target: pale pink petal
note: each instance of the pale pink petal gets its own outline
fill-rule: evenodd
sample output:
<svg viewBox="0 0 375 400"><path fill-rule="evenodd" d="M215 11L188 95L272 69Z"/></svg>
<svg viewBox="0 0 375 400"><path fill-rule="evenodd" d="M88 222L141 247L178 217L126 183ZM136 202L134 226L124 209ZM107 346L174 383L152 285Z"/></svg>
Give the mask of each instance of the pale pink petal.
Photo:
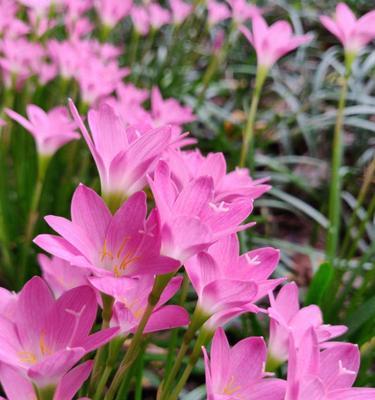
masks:
<svg viewBox="0 0 375 400"><path fill-rule="evenodd" d="M22 375L19 370L2 363L0 363L0 381L8 399L9 400L36 400L36 395L33 387L31 382Z"/></svg>
<svg viewBox="0 0 375 400"><path fill-rule="evenodd" d="M187 326L189 323L189 314L183 307L175 305L168 305L162 307L154 312L151 316L146 326L145 331L146 333L157 332L157 331L173 329L178 327Z"/></svg>

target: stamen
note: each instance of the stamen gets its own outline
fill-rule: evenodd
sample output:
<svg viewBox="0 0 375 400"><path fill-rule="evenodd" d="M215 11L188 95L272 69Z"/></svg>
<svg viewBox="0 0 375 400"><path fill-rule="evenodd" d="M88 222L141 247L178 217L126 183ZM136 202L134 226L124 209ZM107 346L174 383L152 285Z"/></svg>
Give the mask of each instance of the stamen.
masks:
<svg viewBox="0 0 375 400"><path fill-rule="evenodd" d="M217 205L214 203L210 202L209 205L214 211L219 212L225 212L229 211L229 207L226 207L224 201L223 201L218 205Z"/></svg>
<svg viewBox="0 0 375 400"><path fill-rule="evenodd" d="M258 265L262 262L259 259L259 255L253 256L255 257L250 257L248 253L246 253L245 255L246 261L249 263L247 264Z"/></svg>

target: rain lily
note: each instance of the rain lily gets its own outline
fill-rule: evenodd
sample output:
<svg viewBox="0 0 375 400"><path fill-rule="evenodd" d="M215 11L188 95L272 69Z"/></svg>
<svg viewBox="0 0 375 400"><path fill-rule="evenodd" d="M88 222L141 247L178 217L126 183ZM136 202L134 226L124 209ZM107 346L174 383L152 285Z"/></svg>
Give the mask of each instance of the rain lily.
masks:
<svg viewBox="0 0 375 400"><path fill-rule="evenodd" d="M94 4L97 12L103 24L109 27L113 27L130 12L133 3L132 0L124 0L120 1L116 0L95 0Z"/></svg>
<svg viewBox="0 0 375 400"><path fill-rule="evenodd" d="M180 0L171 0L169 1L172 12L172 18L174 23L177 24L181 24L191 13L193 9L192 5L185 2L186 1Z"/></svg>
<svg viewBox="0 0 375 400"><path fill-rule="evenodd" d="M138 278L128 278L116 279L111 277L100 279L94 277L90 279L91 284L101 292L111 296L115 299L113 310L113 316L111 322L111 326L119 326L122 334L126 335L135 332L148 304L148 297L151 292L155 278L149 275ZM152 314L146 325L144 332L147 333L171 329L189 324L189 315L183 307L175 305L165 305L176 293L179 289L182 281L182 277L176 277L172 279L164 290L159 301L154 309Z"/></svg>
<svg viewBox="0 0 375 400"><path fill-rule="evenodd" d="M150 4L149 2L147 9L149 17L149 21L150 25L153 29L159 29L163 26L169 23L171 19L171 15L170 12L162 7L157 3L155 3L151 2Z"/></svg>
<svg viewBox="0 0 375 400"><path fill-rule="evenodd" d="M26 378L15 368L4 364L0 364L0 381L9 400L36 400L37 396L34 388L31 382ZM61 378L58 383L52 400L72 400L92 371L93 361L87 361L72 369ZM86 398L80 398L80 400L89 400Z"/></svg>
<svg viewBox="0 0 375 400"><path fill-rule="evenodd" d="M319 307L315 305L311 305L301 308L299 307L298 292L298 287L294 282L283 286L275 299L272 291L269 296L271 306L268 311L270 322L269 356L277 365L287 360L288 356L289 340L289 334L293 334L294 344L299 347L303 336L310 327L313 327L317 336L319 343L325 342L346 332L347 328L344 326L334 326L323 324L322 312Z"/></svg>
<svg viewBox="0 0 375 400"><path fill-rule="evenodd" d="M65 144L75 139L79 139L79 134L75 131L76 125L69 117L66 107L58 107L54 108L48 112L46 112L36 105L31 104L26 107L28 119L27 119L14 111L9 109L5 109L6 114L24 127L34 138L36 143L37 151L41 156L50 157L61 147Z"/></svg>
<svg viewBox="0 0 375 400"><path fill-rule="evenodd" d="M100 277L113 276L111 277L135 276L148 274L152 275L169 273L178 269L180 263L175 260L160 255L160 243L159 222L155 211L146 220L147 206L145 193L139 192L131 196L118 210L113 216L108 209L102 198L91 189L81 184L74 193L71 205L71 220L55 216L46 216L46 221L60 236L46 234L37 236L34 242L48 252L68 261L72 264L89 269L94 274Z"/></svg>
<svg viewBox="0 0 375 400"><path fill-rule="evenodd" d="M270 378L266 378L266 374L264 370L266 355L266 346L263 337L250 337L242 340L231 348L229 344L224 331L222 328L218 328L214 336L211 347L210 358L203 347L205 363L206 384L207 390L207 400L283 400L284 398L286 384L284 380Z"/></svg>
<svg viewBox="0 0 375 400"><path fill-rule="evenodd" d="M58 257L53 257L51 258L43 254L38 254L38 262L41 268L43 275L43 277L46 281L56 297L58 297L65 292L76 287L89 284L87 278L90 274L90 271L84 268L79 268L72 266L69 262Z"/></svg>
<svg viewBox="0 0 375 400"><path fill-rule="evenodd" d="M244 26L239 27L241 31L256 50L258 66L267 70L280 58L305 43L309 42L312 38L311 34L301 35L293 35L292 29L289 23L285 21L279 21L268 27L262 16L255 16L253 19L252 32Z"/></svg>
<svg viewBox="0 0 375 400"><path fill-rule="evenodd" d="M161 227L162 253L183 262L195 254L206 249L210 244L231 233L244 229L252 224L239 226L248 216L252 210L252 201L245 198L239 198L229 202L222 201L216 202L214 196L214 182L210 176L202 176L190 181L183 187L177 188L170 171L168 164L160 160L153 177L148 179L161 220Z"/></svg>
<svg viewBox="0 0 375 400"><path fill-rule="evenodd" d="M10 319L11 319L14 314L18 296L16 293L8 291L7 289L0 287L0 316L4 316Z"/></svg>
<svg viewBox="0 0 375 400"><path fill-rule="evenodd" d="M137 33L143 36L148 34L150 27L150 22L149 15L146 8L142 6L140 6L134 5L132 8L130 13L134 27Z"/></svg>
<svg viewBox="0 0 375 400"><path fill-rule="evenodd" d="M272 248L262 248L239 255L239 243L236 235L232 234L218 241L207 250L189 259L185 265L187 273L198 296L197 306L206 316L213 316L207 323L207 327L211 330L233 318L237 315L246 311L258 312L259 308L253 304L271 291L284 279L268 279L277 266L279 259L279 251Z"/></svg>
<svg viewBox="0 0 375 400"><path fill-rule="evenodd" d="M207 2L208 16L208 21L211 26L215 25L224 20L230 18L231 14L231 12L228 7L225 3L221 3L214 0L208 0Z"/></svg>
<svg viewBox="0 0 375 400"><path fill-rule="evenodd" d="M35 277L25 284L18 297L14 316L12 320L0 316L0 361L16 369L38 388L55 387L68 371L86 354L108 342L117 332L117 328L106 329L90 335L91 330L96 318L97 304L94 290L87 286L83 286L70 290L64 294L56 301L45 282L40 277Z"/></svg>
<svg viewBox="0 0 375 400"><path fill-rule="evenodd" d="M243 24L245 22L261 15L259 8L253 4L250 3L246 0L227 0L231 7L233 20L239 25Z"/></svg>
<svg viewBox="0 0 375 400"><path fill-rule="evenodd" d="M349 343L338 343L320 352L319 345L317 336L314 329L310 328L302 338L299 348L297 349L295 345L292 336L290 342L290 353L289 357L287 391L285 400L303 400L307 399L316 400L371 400L375 399L375 389L365 388L352 388L358 373L360 361L360 353L357 345Z"/></svg>
<svg viewBox="0 0 375 400"><path fill-rule="evenodd" d="M336 7L336 12L334 18L323 16L319 17L321 22L333 35L337 37L344 47L347 52L356 54L371 41L375 38L375 10L372 11L357 19L354 14L345 3L339 3Z"/></svg>
<svg viewBox="0 0 375 400"><path fill-rule="evenodd" d="M117 197L121 201L132 194L142 189L146 184L146 175L160 157L163 151L168 147L171 137L171 131L168 127L150 130L143 135L135 129L126 129L121 120L110 106L104 104L97 110L89 110L88 120L92 135L90 135L72 102L70 106L73 116L80 128L97 166L101 182L103 197Z"/></svg>

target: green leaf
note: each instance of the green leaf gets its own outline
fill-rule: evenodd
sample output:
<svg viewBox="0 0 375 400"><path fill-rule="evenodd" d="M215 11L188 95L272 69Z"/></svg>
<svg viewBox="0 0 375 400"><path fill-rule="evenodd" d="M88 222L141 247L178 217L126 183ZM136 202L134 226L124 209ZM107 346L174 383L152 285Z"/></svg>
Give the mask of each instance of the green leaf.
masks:
<svg viewBox="0 0 375 400"><path fill-rule="evenodd" d="M345 323L349 328L349 332L351 336L366 324L367 322L375 319L375 295L368 300L351 313L345 322Z"/></svg>
<svg viewBox="0 0 375 400"><path fill-rule="evenodd" d="M321 264L319 268L315 274L312 280L308 291L306 297L305 301L305 305L315 304L321 306L323 301L324 296L328 288L330 288L334 275L334 270L331 264L326 262Z"/></svg>

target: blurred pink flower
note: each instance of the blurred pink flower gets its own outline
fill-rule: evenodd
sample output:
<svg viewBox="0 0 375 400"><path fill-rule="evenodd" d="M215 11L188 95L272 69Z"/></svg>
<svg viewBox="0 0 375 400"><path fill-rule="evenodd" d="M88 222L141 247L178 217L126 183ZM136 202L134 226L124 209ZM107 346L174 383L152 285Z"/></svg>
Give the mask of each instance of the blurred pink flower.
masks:
<svg viewBox="0 0 375 400"><path fill-rule="evenodd" d="M0 127L2 127L6 125L6 122L2 119L0 117Z"/></svg>
<svg viewBox="0 0 375 400"><path fill-rule="evenodd" d="M18 0L20 3L32 10L37 14L40 16L45 15L47 15L52 6L57 2L54 0Z"/></svg>
<svg viewBox="0 0 375 400"><path fill-rule="evenodd" d="M320 20L327 30L337 37L344 47L346 51L356 53L359 51L375 38L375 10L369 12L358 19L355 16L348 6L344 3L339 3L336 7L336 12L334 18L330 18L326 16L321 16Z"/></svg>
<svg viewBox="0 0 375 400"><path fill-rule="evenodd" d="M227 235L237 231L245 229L253 224L240 225L252 211L252 201L244 198L240 198L230 202L216 202L214 198L214 183L212 178L208 176L201 176L193 179L184 186L177 188L167 162L160 161L154 173L153 178L149 178L149 182L161 220L162 248L162 254L168 255L183 262L195 254L207 248L210 244Z"/></svg>
<svg viewBox="0 0 375 400"><path fill-rule="evenodd" d="M261 12L259 8L255 5L250 3L246 0L227 0L231 7L232 17L237 24L240 25L253 18L261 16Z"/></svg>
<svg viewBox="0 0 375 400"><path fill-rule="evenodd" d="M18 4L13 0L0 0L0 11L1 9L0 18L0 31L2 35L8 38L15 38L24 35L28 33L30 29L28 25L24 22L17 18Z"/></svg>
<svg viewBox="0 0 375 400"><path fill-rule="evenodd" d="M304 400L308 399L317 400L371 400L375 399L375 389L365 388L351 388L354 383L359 369L360 359L360 353L357 345L349 343L338 343L322 351L319 350L319 345L317 336L314 328L310 328L303 336L299 348L296 347L292 337L290 339L290 346L286 400Z"/></svg>
<svg viewBox="0 0 375 400"><path fill-rule="evenodd" d="M9 319L11 319L14 317L18 296L16 293L8 291L7 289L0 287L0 316L5 317Z"/></svg>
<svg viewBox="0 0 375 400"><path fill-rule="evenodd" d="M29 104L26 109L28 118L27 119L10 109L5 109L6 114L24 127L34 137L38 153L47 157L51 156L61 147L65 144L75 139L79 139L79 134L75 131L76 125L69 117L66 107L57 107L52 109L47 113L36 105Z"/></svg>
<svg viewBox="0 0 375 400"><path fill-rule="evenodd" d="M266 378L267 375L264 370L266 357L266 346L263 337L250 337L242 340L231 348L229 344L224 331L222 328L218 328L215 333L211 346L210 359L204 347L202 349L204 353L207 394L207 400L238 400L242 399L253 400L283 400L285 394L286 382L280 379Z"/></svg>
<svg viewBox="0 0 375 400"><path fill-rule="evenodd" d="M172 18L174 23L177 24L181 24L191 13L193 9L192 5L182 0L169 0L170 5L172 12Z"/></svg>
<svg viewBox="0 0 375 400"><path fill-rule="evenodd" d="M88 277L90 274L90 270L83 268L78 268L72 265L68 262L58 257L53 257L51 258L43 254L38 254L38 262L42 271L43 277L46 281L56 297L60 296L65 292L76 287L88 284Z"/></svg>
<svg viewBox="0 0 375 400"><path fill-rule="evenodd" d="M154 283L155 277L151 275L147 275L137 278L127 278L117 279L109 277L107 278L90 278L90 282L97 290L111 296L115 299L113 310L113 316L111 320L111 326L119 326L121 333L125 335L135 332L148 304L148 297L151 292ZM183 307L175 305L165 305L176 293L179 289L182 281L182 277L174 277L163 291L162 295L145 327L145 333L160 331L187 325L189 322L189 315Z"/></svg>
<svg viewBox="0 0 375 400"><path fill-rule="evenodd" d="M92 135L90 135L73 104L69 103L74 118L79 126L94 159L100 176L102 191L104 196L115 195L123 199L140 190L146 185L146 174L151 171L165 149L169 146L171 138L170 128L159 128L142 133L136 130L125 127L112 108L106 104L102 104L98 110L89 110L88 119Z"/></svg>
<svg viewBox="0 0 375 400"><path fill-rule="evenodd" d="M109 27L113 27L126 16L129 14L133 4L133 0L94 0L95 8L99 17L103 24Z"/></svg>
<svg viewBox="0 0 375 400"><path fill-rule="evenodd" d="M6 364L0 364L0 381L7 396L7 400L35 400L37 399L34 387L30 381L18 370ZM93 361L87 361L68 371L59 381L58 381L54 395L52 400L72 400L90 374L93 366ZM80 400L90 400L87 398L80 398Z"/></svg>
<svg viewBox="0 0 375 400"><path fill-rule="evenodd" d="M71 220L56 216L48 216L44 219L60 236L45 234L37 236L33 241L39 246L46 251L69 262L74 265L88 269L98 277L110 276L114 277L164 274L177 270L180 264L176 260L160 255L160 240L159 225L156 213L152 212L146 220L147 207L146 196L142 191L133 195L120 207L113 217L102 199L92 190L81 184L74 193L71 205Z"/></svg>
<svg viewBox="0 0 375 400"><path fill-rule="evenodd" d="M265 296L285 279L268 279L275 269L279 260L279 251L272 248L261 248L239 255L239 244L237 236L233 234L218 241L207 250L189 259L185 264L186 271L198 296L197 307L207 315L212 316L206 324L208 329L212 330L238 315L246 311L258 312L259 308L254 303Z"/></svg>
<svg viewBox="0 0 375 400"><path fill-rule="evenodd" d="M241 31L256 50L258 66L268 69L280 58L286 54L292 51L301 45L308 42L313 38L310 34L298 36L299 35L293 35L292 29L289 23L285 21L279 21L268 27L262 16L254 16L253 21L252 32L244 26L239 27Z"/></svg>
<svg viewBox="0 0 375 400"><path fill-rule="evenodd" d="M140 6L134 5L132 8L130 13L132 21L134 25L135 30L141 35L144 36L149 32L150 26L150 22L149 15L146 8L142 6Z"/></svg>
<svg viewBox="0 0 375 400"><path fill-rule="evenodd" d="M320 343L324 342L345 333L348 329L344 326L334 326L323 324L323 319L321 311L319 307L315 305L310 305L300 309L298 297L298 286L293 282L283 286L275 299L272 292L270 294L270 300L271 306L268 310L270 321L269 353L272 358L281 363L287 360L288 356L289 338L289 334L293 334L294 343L297 348L300 346L302 338L306 331L311 327L313 327Z"/></svg>
<svg viewBox="0 0 375 400"><path fill-rule="evenodd" d="M25 284L18 297L14 318L10 320L0 316L1 333L0 338L0 361L15 368L37 387L56 386L68 371L86 354L108 342L118 332L117 328L106 329L90 335L90 332L95 321L97 310L97 304L94 291L89 286L84 286L68 291L57 300L54 299L46 283L40 277L35 277ZM4 377L0 376L0 377L4 385Z"/></svg>
<svg viewBox="0 0 375 400"><path fill-rule="evenodd" d="M171 15L169 11L161 6L160 4L151 2L150 4L149 2L147 9L149 17L149 21L150 25L153 29L159 29L163 26L170 23L171 19Z"/></svg>
<svg viewBox="0 0 375 400"><path fill-rule="evenodd" d="M218 2L214 0L208 0L207 2L208 16L208 21L210 25L215 25L224 20L230 18L231 14L231 12L226 3L220 2Z"/></svg>

